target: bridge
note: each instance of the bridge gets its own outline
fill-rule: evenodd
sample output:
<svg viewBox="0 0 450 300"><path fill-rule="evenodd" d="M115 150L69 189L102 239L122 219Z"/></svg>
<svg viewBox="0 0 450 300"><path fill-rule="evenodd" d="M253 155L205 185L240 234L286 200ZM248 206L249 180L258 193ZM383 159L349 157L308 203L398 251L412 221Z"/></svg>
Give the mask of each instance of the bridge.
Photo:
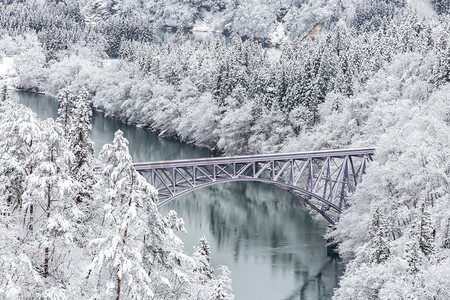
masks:
<svg viewBox="0 0 450 300"><path fill-rule="evenodd" d="M226 182L246 181L261 182L273 185L292 194L324 217L330 224L335 224L339 219L339 215L347 206L347 194L353 191L362 178L366 170L368 162L372 160L375 151L374 148L334 150L289 153L196 159L139 163L134 164L135 169L139 172L158 190L159 198L158 208L176 198L198 189Z"/></svg>

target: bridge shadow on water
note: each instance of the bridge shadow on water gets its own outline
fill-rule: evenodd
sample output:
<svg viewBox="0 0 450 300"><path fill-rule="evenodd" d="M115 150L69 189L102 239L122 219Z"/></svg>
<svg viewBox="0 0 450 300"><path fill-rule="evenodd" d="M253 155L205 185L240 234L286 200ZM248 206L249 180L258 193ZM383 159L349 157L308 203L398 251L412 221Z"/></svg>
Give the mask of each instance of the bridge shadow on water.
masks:
<svg viewBox="0 0 450 300"><path fill-rule="evenodd" d="M237 182L213 186L196 191L175 200L160 209L163 214L174 208L185 221L189 235L180 235L189 253L202 235L206 236L211 246L213 265L227 265L232 272L233 288L237 299L330 299L343 268L338 257L327 251L326 242L323 237L328 224L323 218L313 219L302 201L272 186L255 182Z"/></svg>

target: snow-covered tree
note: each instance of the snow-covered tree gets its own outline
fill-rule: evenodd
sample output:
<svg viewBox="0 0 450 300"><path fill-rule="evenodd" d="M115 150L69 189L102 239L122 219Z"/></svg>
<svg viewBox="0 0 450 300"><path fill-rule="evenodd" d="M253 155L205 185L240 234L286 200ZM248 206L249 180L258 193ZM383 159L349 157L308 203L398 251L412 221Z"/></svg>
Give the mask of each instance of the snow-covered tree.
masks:
<svg viewBox="0 0 450 300"><path fill-rule="evenodd" d="M72 153L69 149L69 143L63 136L63 131L59 124L49 119L42 124L44 129L39 137L39 141L33 145L31 156L35 158L36 164L32 174L28 175L26 181L26 189L24 192L24 204L23 206L25 211L32 207L38 210L35 219L30 218L28 228L36 230L36 238L42 243L44 250L44 257L42 265L42 272L44 277L48 277L51 273L49 264L51 253L57 252L62 249L56 249L62 244L66 245L72 243L73 235L76 228L72 225L77 221L79 221L80 213L73 201L73 181L70 175L70 166L74 158ZM40 224L37 227L34 223Z"/></svg>
<svg viewBox="0 0 450 300"><path fill-rule="evenodd" d="M79 93L76 99L76 102L72 112L72 119L70 131L72 148L75 156L75 160L73 168L74 178L78 181L79 185L78 194L75 202L80 203L84 202L85 205L89 205L92 200L94 181L94 168L93 164L94 154L94 146L90 136L92 112L91 103L89 99L89 94L87 90L83 88Z"/></svg>
<svg viewBox="0 0 450 300"><path fill-rule="evenodd" d="M0 258L0 264L2 267L2 271L0 274L0 296L2 299L9 300L24 298L34 298L42 294L45 288L42 278L36 270L31 259L26 254L22 253L14 256L4 252Z"/></svg>
<svg viewBox="0 0 450 300"><path fill-rule="evenodd" d="M9 97L9 95L7 90L7 86L8 85L4 84L1 89L0 96L0 106L4 105Z"/></svg>
<svg viewBox="0 0 450 300"><path fill-rule="evenodd" d="M103 146L100 156L104 164L101 178L98 184L98 189L106 191L99 195L98 201L103 201L105 205L105 225L100 237L89 242L97 249L96 255L89 267L88 279L97 280L96 288L98 297L105 299L133 299L152 298L155 294L152 288L152 281L144 262L144 250L145 236L150 229L148 226L149 206L156 210L154 202L155 190L134 170L131 157L128 151L128 142L123 136L123 132L117 131L112 144ZM98 277L92 275L98 272Z"/></svg>
<svg viewBox="0 0 450 300"><path fill-rule="evenodd" d="M161 299L168 298L172 299L187 298L209 299L219 283L223 285L224 293L230 300L232 296L227 292L229 287L229 273L225 272L222 277L216 279L212 278L213 271L210 265L207 241L201 242L202 250L190 257L183 253L183 244L173 231L185 231L183 222L174 211L170 211L166 217L161 216L156 207L156 191L133 167L132 160L128 152L128 142L123 136L123 132L117 131L111 145L105 145L99 155L103 163L102 175L97 184L97 191L106 191L98 194L98 201L105 202L104 228L99 237L89 242L96 250L95 256L89 267L88 282L94 286L96 297L136 299L146 298Z"/></svg>
<svg viewBox="0 0 450 300"><path fill-rule="evenodd" d="M21 208L23 203L23 194L26 187L26 178L34 172L37 163L37 159L33 152L33 146L40 141L41 124L37 121L33 112L29 109L16 104L9 100L2 104L3 113L0 116L1 120L0 129L0 159L2 163L0 165L1 172L0 173L0 192L1 190L0 199L5 199L3 203L7 203L13 209ZM28 206L30 219L34 217L34 205ZM29 224L32 226L33 222L31 219Z"/></svg>
<svg viewBox="0 0 450 300"><path fill-rule="evenodd" d="M371 245L374 249L371 257L371 261L377 263L375 264L380 264L384 262L388 259L390 255L389 240L389 231L387 223L379 208L377 207L373 215L372 220L372 224L369 230L369 237L371 240Z"/></svg>
<svg viewBox="0 0 450 300"><path fill-rule="evenodd" d="M439 47L437 50L437 64L435 65L434 76L434 83L437 88L441 87L441 86L450 82L450 44L448 40L449 35L445 35L440 38L442 39L438 45Z"/></svg>
<svg viewBox="0 0 450 300"><path fill-rule="evenodd" d="M448 219L447 222L445 231L444 236L443 244L443 248L450 249L450 219Z"/></svg>
<svg viewBox="0 0 450 300"><path fill-rule="evenodd" d="M421 251L426 257L430 257L434 251L434 233L435 231L432 225L431 215L426 203L423 201L421 209L420 232L420 239L419 243Z"/></svg>
<svg viewBox="0 0 450 300"><path fill-rule="evenodd" d="M234 296L230 293L231 289L231 273L226 266L222 266L218 268L221 273L222 274L220 274L211 297L208 299L221 300L230 300L234 299Z"/></svg>
<svg viewBox="0 0 450 300"><path fill-rule="evenodd" d="M423 255L420 249L420 245L418 241L416 239L412 239L407 245L406 254L406 260L408 264L408 270L410 274L414 275L421 271L423 262Z"/></svg>
<svg viewBox="0 0 450 300"><path fill-rule="evenodd" d="M205 237L202 237L199 241L198 247L197 248L193 255L193 259L197 260L198 267L198 271L203 274L206 278L205 281L213 278L214 270L211 268L210 263L210 247L208 242Z"/></svg>
<svg viewBox="0 0 450 300"><path fill-rule="evenodd" d="M74 104L74 97L71 92L70 88L65 88L59 93L58 98L59 105L58 110L58 116L57 120L62 126L64 133L65 137L70 140L70 136L73 123L72 116L72 107Z"/></svg>

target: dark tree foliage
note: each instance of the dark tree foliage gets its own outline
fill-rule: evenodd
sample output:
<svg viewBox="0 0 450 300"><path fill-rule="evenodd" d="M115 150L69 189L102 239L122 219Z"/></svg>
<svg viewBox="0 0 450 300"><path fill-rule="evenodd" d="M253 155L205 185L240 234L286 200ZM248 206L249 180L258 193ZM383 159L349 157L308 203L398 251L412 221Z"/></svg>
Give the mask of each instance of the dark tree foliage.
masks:
<svg viewBox="0 0 450 300"><path fill-rule="evenodd" d="M419 245L422 252L428 258L434 251L434 228L432 224L431 215L427 204L423 203L421 209L420 235Z"/></svg>
<svg viewBox="0 0 450 300"><path fill-rule="evenodd" d="M106 39L106 53L111 57L117 58L119 55L121 44L125 41L131 41L148 42L152 41L153 33L152 35L153 29L151 23L148 19L134 17L130 15L125 16L115 15L105 21L104 22L99 29L100 31Z"/></svg>
<svg viewBox="0 0 450 300"><path fill-rule="evenodd" d="M438 14L446 14L450 13L450 1L446 0L431 0L431 2L435 10Z"/></svg>

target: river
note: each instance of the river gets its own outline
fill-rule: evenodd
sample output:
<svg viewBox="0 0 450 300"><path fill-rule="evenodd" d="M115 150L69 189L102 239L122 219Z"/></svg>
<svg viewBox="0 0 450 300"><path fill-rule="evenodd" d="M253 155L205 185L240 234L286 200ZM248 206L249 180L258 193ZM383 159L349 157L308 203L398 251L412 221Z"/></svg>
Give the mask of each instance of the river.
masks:
<svg viewBox="0 0 450 300"><path fill-rule="evenodd" d="M323 236L328 224L324 221L314 221L302 203L285 192L261 183L245 183L241 182L219 185L199 190L173 201L160 210L164 214L173 209L184 219L188 233L179 235L185 244L186 251L191 255L199 237L206 236L211 246L211 260L213 266L226 265L232 271L233 291L237 300L320 299L330 299L343 269L341 262L327 250ZM175 141L160 139L156 134L106 118L94 111L92 137L95 143L96 156L103 145L112 141L115 131L121 129L129 142L130 153L135 162L195 158L212 156L211 152ZM57 118L57 101L50 96L16 92L10 94L16 101L29 107L41 118Z"/></svg>

